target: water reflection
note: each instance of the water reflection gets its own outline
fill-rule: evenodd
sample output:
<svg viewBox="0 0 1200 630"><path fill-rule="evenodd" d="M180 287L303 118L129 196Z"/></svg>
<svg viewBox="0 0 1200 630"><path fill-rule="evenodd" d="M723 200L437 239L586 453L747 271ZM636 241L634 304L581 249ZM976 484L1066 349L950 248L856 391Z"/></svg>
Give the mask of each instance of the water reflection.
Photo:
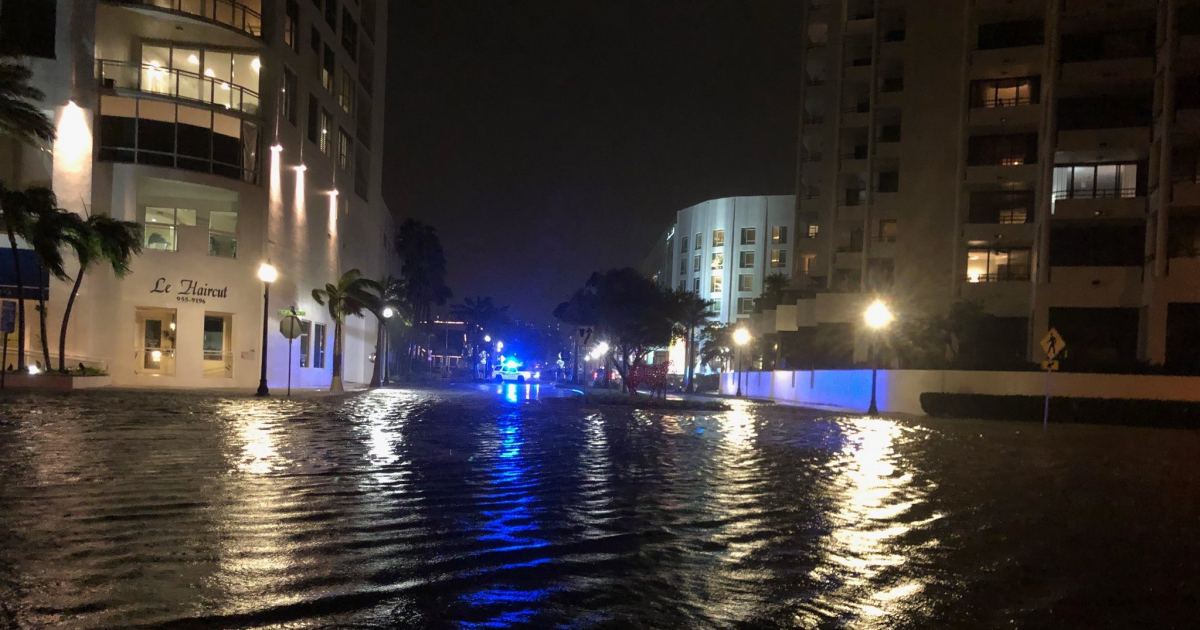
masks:
<svg viewBox="0 0 1200 630"><path fill-rule="evenodd" d="M502 397L506 401L510 403L517 403L523 401L535 400L539 398L540 390L540 384L523 383L503 383L497 385L495 391L497 395Z"/></svg>

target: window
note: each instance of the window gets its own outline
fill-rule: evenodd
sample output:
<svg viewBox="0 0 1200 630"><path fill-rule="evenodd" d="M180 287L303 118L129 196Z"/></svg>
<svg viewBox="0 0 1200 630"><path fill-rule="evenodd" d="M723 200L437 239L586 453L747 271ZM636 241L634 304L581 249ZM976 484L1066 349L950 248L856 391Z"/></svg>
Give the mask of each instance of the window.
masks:
<svg viewBox="0 0 1200 630"><path fill-rule="evenodd" d="M753 291L753 282L754 278L753 274L740 274L738 277L738 291Z"/></svg>
<svg viewBox="0 0 1200 630"><path fill-rule="evenodd" d="M993 165L1013 166L1027 164L1035 164L1037 160L1037 133L1028 134L1011 134L974 136L969 139L968 156L968 164L972 166Z"/></svg>
<svg viewBox="0 0 1200 630"><path fill-rule="evenodd" d="M1058 266L1102 266L1141 267L1145 264L1145 246L1146 228L1145 224L1127 225L1114 224L1092 225L1065 225L1051 227L1049 247L1049 263L1052 268Z"/></svg>
<svg viewBox="0 0 1200 630"><path fill-rule="evenodd" d="M331 93L335 93L335 84L334 86L336 66L334 51L327 45L325 45L323 60L321 71L321 81L326 90Z"/></svg>
<svg viewBox="0 0 1200 630"><path fill-rule="evenodd" d="M1007 281L1028 281L1030 277L1030 256L1031 250L1027 248L1007 249L969 248L967 265L968 281L972 283Z"/></svg>
<svg viewBox="0 0 1200 630"><path fill-rule="evenodd" d="M343 7L342 16L342 44L344 49L352 60L357 58L358 27L348 10Z"/></svg>
<svg viewBox="0 0 1200 630"><path fill-rule="evenodd" d="M325 20L336 34L337 30L338 6L337 0L325 0Z"/></svg>
<svg viewBox="0 0 1200 630"><path fill-rule="evenodd" d="M739 254L739 267L743 269L752 268L755 266L755 251L741 251Z"/></svg>
<svg viewBox="0 0 1200 630"><path fill-rule="evenodd" d="M1041 45L1044 40L1044 29L1042 20L1024 20L985 24L979 25L977 48L983 50Z"/></svg>
<svg viewBox="0 0 1200 630"><path fill-rule="evenodd" d="M318 58L321 53L321 35L317 26L313 24L310 30L310 46L312 51Z"/></svg>
<svg viewBox="0 0 1200 630"><path fill-rule="evenodd" d="M355 98L357 87L352 74L344 65L341 74L341 78L338 95L338 102L344 112L353 116L355 105Z"/></svg>
<svg viewBox="0 0 1200 630"><path fill-rule="evenodd" d="M233 374L232 329L232 315L205 312L203 322L203 376L207 378L231 378Z"/></svg>
<svg viewBox="0 0 1200 630"><path fill-rule="evenodd" d="M1083 130L1140 127L1150 127L1153 123L1152 98L1148 91L1140 95L1132 96L1108 95L1097 97L1076 97L1059 99L1056 110L1057 114L1056 121L1059 130Z"/></svg>
<svg viewBox="0 0 1200 630"><path fill-rule="evenodd" d="M195 209L156 207L146 207L143 224L143 248L164 251L177 251L177 226L195 226L197 213Z"/></svg>
<svg viewBox="0 0 1200 630"><path fill-rule="evenodd" d="M355 162L358 166L354 171L355 194L364 200L369 200L370 186L370 156L364 147L359 143L356 152Z"/></svg>
<svg viewBox="0 0 1200 630"><path fill-rule="evenodd" d="M683 293L686 289L686 280L680 280L678 283L678 291Z"/></svg>
<svg viewBox="0 0 1200 630"><path fill-rule="evenodd" d="M697 272L701 271L701 256L698 255L693 258L693 272Z"/></svg>
<svg viewBox="0 0 1200 630"><path fill-rule="evenodd" d="M296 0L287 0L285 7L284 40L287 45L294 51L298 52L299 48L298 34L299 30L299 7Z"/></svg>
<svg viewBox="0 0 1200 630"><path fill-rule="evenodd" d="M683 275L687 273L687 263L688 261L686 256L682 256L684 257L680 257L679 266L679 274Z"/></svg>
<svg viewBox="0 0 1200 630"><path fill-rule="evenodd" d="M893 243L896 241L897 229L897 220L893 219L879 220L878 231L878 242L883 243Z"/></svg>
<svg viewBox="0 0 1200 630"><path fill-rule="evenodd" d="M740 236L742 245L753 245L756 241L756 228L750 227L741 228Z"/></svg>
<svg viewBox="0 0 1200 630"><path fill-rule="evenodd" d="M332 127L332 115L326 110L321 109L320 121L319 147L322 153L327 156L331 156L333 140L331 133Z"/></svg>
<svg viewBox="0 0 1200 630"><path fill-rule="evenodd" d="M896 171L888 171L884 172L880 172L878 176L878 192L898 192L899 186L899 173Z"/></svg>
<svg viewBox="0 0 1200 630"><path fill-rule="evenodd" d="M971 108L991 108L1010 107L1038 103L1039 77L1020 77L1020 78L986 80L972 81L970 89L971 99Z"/></svg>
<svg viewBox="0 0 1200 630"><path fill-rule="evenodd" d="M702 249L702 234L696 232L694 242L694 250L698 250Z"/></svg>
<svg viewBox="0 0 1200 630"><path fill-rule="evenodd" d="M282 103L283 113L286 120L293 125L297 125L297 103L298 81L297 77L289 68L284 67L284 82Z"/></svg>
<svg viewBox="0 0 1200 630"><path fill-rule="evenodd" d="M693 279L693 292L698 293L700 292L700 279L701 278L697 277Z"/></svg>
<svg viewBox="0 0 1200 630"><path fill-rule="evenodd" d="M309 367L310 363L311 334L312 330L312 322L307 320L301 320L301 333L299 337L300 347L299 367L305 368Z"/></svg>
<svg viewBox="0 0 1200 630"><path fill-rule="evenodd" d="M1025 223L1034 215L1035 193L1031 191L981 191L971 193L968 222L980 224L1016 224Z"/></svg>
<svg viewBox="0 0 1200 630"><path fill-rule="evenodd" d="M218 211L214 210L208 212L209 222L209 241L208 256L237 259L237 227L238 217L236 212L228 211Z"/></svg>
<svg viewBox="0 0 1200 630"><path fill-rule="evenodd" d="M308 125L307 134L309 141L315 144L320 144L320 108L318 98L314 95L310 95L308 107Z"/></svg>
<svg viewBox="0 0 1200 630"><path fill-rule="evenodd" d="M739 315L752 314L754 311L754 298L742 297L737 300L737 311Z"/></svg>
<svg viewBox="0 0 1200 630"><path fill-rule="evenodd" d="M316 323L314 324L313 345L313 358L312 367L322 369L325 367L326 344L326 324Z"/></svg>
<svg viewBox="0 0 1200 630"><path fill-rule="evenodd" d="M712 234L712 247L723 247L725 243L725 229L720 229L718 230L714 230Z"/></svg>
<svg viewBox="0 0 1200 630"><path fill-rule="evenodd" d="M722 291L723 277L719 274L715 274L710 277L710 293L715 294L720 294Z"/></svg>
<svg viewBox="0 0 1200 630"><path fill-rule="evenodd" d="M786 250L782 249L775 249L771 251L770 262L770 267L775 268L782 268L786 266L787 262Z"/></svg>
<svg viewBox="0 0 1200 630"><path fill-rule="evenodd" d="M1138 163L1118 163L1116 164L1095 164L1056 166L1053 175L1053 200L1068 199L1131 198L1137 196L1140 187L1138 183Z"/></svg>
<svg viewBox="0 0 1200 630"><path fill-rule="evenodd" d="M772 228L771 241L772 244L787 244L787 226L775 226Z"/></svg>
<svg viewBox="0 0 1200 630"><path fill-rule="evenodd" d="M711 264L710 266L712 270L719 270L723 269L724 263L724 256L723 252L712 253L711 260Z"/></svg>
<svg viewBox="0 0 1200 630"><path fill-rule="evenodd" d="M880 126L878 140L881 143L892 143L901 141L901 132L902 128L900 124L886 124Z"/></svg>
<svg viewBox="0 0 1200 630"><path fill-rule="evenodd" d="M353 140L343 127L338 129L338 164L340 169L346 172L350 172L353 164L351 151L352 151Z"/></svg>
<svg viewBox="0 0 1200 630"><path fill-rule="evenodd" d="M681 239L681 243L680 252L685 254L688 250L688 237L684 236Z"/></svg>
<svg viewBox="0 0 1200 630"><path fill-rule="evenodd" d="M814 224L808 226L807 237L810 238L814 238L818 236L819 230L819 226Z"/></svg>
<svg viewBox="0 0 1200 630"><path fill-rule="evenodd" d="M807 275L811 274L814 260L815 260L815 254L804 254L802 257L801 268L803 273Z"/></svg>

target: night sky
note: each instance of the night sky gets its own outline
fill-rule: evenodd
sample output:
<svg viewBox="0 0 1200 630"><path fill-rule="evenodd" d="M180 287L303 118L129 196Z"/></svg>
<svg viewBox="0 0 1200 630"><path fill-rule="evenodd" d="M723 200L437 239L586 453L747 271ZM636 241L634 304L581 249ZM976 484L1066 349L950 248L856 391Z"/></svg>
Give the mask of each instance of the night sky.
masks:
<svg viewBox="0 0 1200 630"><path fill-rule="evenodd" d="M551 322L550 310L584 282L590 271L639 263L679 209L713 197L793 193L798 106L801 2L797 0L392 0L390 19L384 195L394 212L432 224L442 237L455 299L486 294L511 307L513 317Z"/></svg>

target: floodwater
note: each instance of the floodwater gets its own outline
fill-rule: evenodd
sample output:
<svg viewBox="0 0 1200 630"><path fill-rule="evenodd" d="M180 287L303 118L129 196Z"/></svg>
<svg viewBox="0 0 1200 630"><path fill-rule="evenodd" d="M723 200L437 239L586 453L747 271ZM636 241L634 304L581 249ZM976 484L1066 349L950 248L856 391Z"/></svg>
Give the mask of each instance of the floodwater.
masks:
<svg viewBox="0 0 1200 630"><path fill-rule="evenodd" d="M695 414L604 411L538 401L539 392L498 387L472 390L387 390L335 398L269 399L161 392L11 393L0 396L0 628L1064 628L1193 628L1200 613L1200 433L1094 426L1055 426L920 419L868 419L746 403L729 412Z"/></svg>

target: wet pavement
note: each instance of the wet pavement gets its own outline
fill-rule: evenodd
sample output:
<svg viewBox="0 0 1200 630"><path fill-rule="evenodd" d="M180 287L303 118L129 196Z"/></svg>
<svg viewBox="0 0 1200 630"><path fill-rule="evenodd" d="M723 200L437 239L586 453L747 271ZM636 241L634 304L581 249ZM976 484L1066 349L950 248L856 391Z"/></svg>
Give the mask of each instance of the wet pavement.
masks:
<svg viewBox="0 0 1200 630"><path fill-rule="evenodd" d="M1200 433L1098 426L1053 426L923 419L866 419L745 403L728 412L691 414L596 410L539 402L549 389L492 386L434 391L386 390L340 397L289 400L163 392L7 393L0 396L0 628L1000 628L1192 628L1200 608Z"/></svg>

